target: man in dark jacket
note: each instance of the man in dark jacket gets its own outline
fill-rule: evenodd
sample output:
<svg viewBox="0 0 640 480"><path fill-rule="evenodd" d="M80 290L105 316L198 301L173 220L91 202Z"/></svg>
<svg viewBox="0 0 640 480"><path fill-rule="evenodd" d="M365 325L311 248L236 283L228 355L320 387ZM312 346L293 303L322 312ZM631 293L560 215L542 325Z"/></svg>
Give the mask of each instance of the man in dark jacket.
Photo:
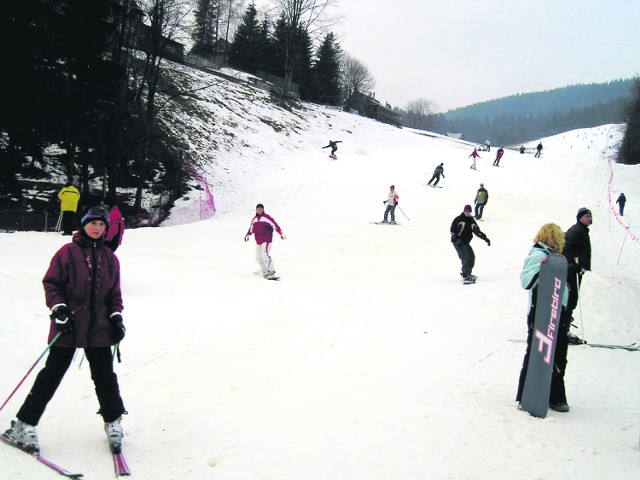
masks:
<svg viewBox="0 0 640 480"><path fill-rule="evenodd" d="M445 177L443 171L444 173L443 163L442 163L436 167L433 173L433 175L427 184L431 186L433 181L435 180L435 181L432 186L436 186L438 184L441 174L444 179Z"/></svg>
<svg viewBox="0 0 640 480"><path fill-rule="evenodd" d="M589 232L589 227L592 223L592 212L587 208L584 207L579 209L576 217L578 221L565 232L565 244L562 254L566 257L568 264L567 282L569 289L569 297L566 312L567 319L571 319L578 302L581 280L584 273L591 270L591 248ZM578 338L571 334L570 337L570 342L580 343Z"/></svg>
<svg viewBox="0 0 640 480"><path fill-rule="evenodd" d="M466 205L463 212L453 220L450 229L451 241L462 263L462 269L461 274L464 284L474 283L477 277L471 274L475 264L475 254L470 244L474 234L486 242L490 247L490 240L481 230L471 215L472 209L470 205Z"/></svg>
<svg viewBox="0 0 640 480"><path fill-rule="evenodd" d="M616 202L619 206L619 212L620 216L623 216L624 209L626 202L626 195L625 197L624 193L621 193L616 201Z"/></svg>

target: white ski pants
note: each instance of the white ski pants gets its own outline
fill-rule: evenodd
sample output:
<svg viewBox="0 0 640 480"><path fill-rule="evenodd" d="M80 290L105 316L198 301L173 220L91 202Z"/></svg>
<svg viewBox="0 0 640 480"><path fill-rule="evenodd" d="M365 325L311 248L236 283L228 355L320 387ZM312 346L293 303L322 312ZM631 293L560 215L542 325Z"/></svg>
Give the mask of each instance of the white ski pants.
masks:
<svg viewBox="0 0 640 480"><path fill-rule="evenodd" d="M256 260L260 266L262 271L263 275L271 274L275 271L275 267L273 261L271 257L272 242L265 242L264 243L256 245Z"/></svg>

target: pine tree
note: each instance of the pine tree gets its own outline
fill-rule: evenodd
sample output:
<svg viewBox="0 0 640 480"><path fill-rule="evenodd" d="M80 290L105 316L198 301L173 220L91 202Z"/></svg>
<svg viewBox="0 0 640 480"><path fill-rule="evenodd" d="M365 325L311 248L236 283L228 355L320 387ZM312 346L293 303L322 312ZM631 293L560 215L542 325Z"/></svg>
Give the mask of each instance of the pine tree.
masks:
<svg viewBox="0 0 640 480"><path fill-rule="evenodd" d="M310 98L311 100L321 104L338 105L341 97L340 80L340 61L341 51L340 47L337 43L333 33L328 33L324 39L317 52L317 59L312 69L312 73L314 81L314 89Z"/></svg>
<svg viewBox="0 0 640 480"><path fill-rule="evenodd" d="M219 0L197 0L194 15L195 21L194 30L192 34L194 42L192 50L195 53L212 53L214 49L216 39L215 34L217 19L216 17L219 10Z"/></svg>
<svg viewBox="0 0 640 480"><path fill-rule="evenodd" d="M634 82L632 99L627 108L626 112L628 116L624 135L621 147L619 153L619 162L632 165L640 164L640 78Z"/></svg>
<svg viewBox="0 0 640 480"><path fill-rule="evenodd" d="M230 49L229 61L231 65L247 72L254 73L258 68L263 51L261 28L257 18L258 13L255 6L252 2L247 9L243 17L242 23L238 26L232 43Z"/></svg>

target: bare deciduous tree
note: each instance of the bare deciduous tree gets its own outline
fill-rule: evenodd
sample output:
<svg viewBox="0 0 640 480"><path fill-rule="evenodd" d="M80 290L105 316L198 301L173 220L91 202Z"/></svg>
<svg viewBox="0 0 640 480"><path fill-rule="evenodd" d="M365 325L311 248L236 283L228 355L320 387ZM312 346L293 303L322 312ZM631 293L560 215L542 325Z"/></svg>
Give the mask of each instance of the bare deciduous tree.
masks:
<svg viewBox="0 0 640 480"><path fill-rule="evenodd" d="M424 130L428 130L432 128L433 124L433 116L438 113L438 106L434 101L423 98L419 98L408 102L407 107L406 106L407 112L403 118L403 122L405 126Z"/></svg>
<svg viewBox="0 0 640 480"><path fill-rule="evenodd" d="M346 100L356 91L363 93L369 93L375 86L375 80L367 67L359 60L345 52L342 57L341 66L341 83L342 91L345 96L344 100Z"/></svg>

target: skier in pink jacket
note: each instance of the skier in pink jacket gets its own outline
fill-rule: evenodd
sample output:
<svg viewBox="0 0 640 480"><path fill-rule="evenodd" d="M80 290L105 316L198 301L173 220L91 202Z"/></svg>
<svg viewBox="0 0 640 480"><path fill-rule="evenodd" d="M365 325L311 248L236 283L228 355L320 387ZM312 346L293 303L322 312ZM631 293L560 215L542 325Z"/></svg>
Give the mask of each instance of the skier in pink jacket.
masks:
<svg viewBox="0 0 640 480"><path fill-rule="evenodd" d="M253 233L257 244L256 249L256 260L260 266L264 278L269 279L277 278L274 263L271 257L271 248L273 233L274 229L284 241L286 237L277 223L271 216L265 213L263 204L256 205L256 214L253 218L244 239L246 243Z"/></svg>

